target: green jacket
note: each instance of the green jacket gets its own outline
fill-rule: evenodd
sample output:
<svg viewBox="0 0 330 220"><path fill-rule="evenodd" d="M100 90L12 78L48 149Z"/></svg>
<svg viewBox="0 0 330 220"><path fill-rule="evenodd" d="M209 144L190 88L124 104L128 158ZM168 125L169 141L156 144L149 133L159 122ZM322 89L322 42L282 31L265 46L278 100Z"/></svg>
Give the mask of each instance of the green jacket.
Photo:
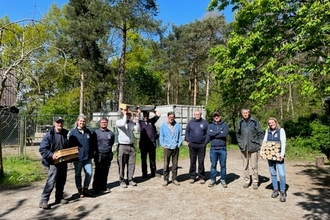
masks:
<svg viewBox="0 0 330 220"><path fill-rule="evenodd" d="M246 121L242 118L243 119L239 120L238 125L236 129L236 136L238 143L238 145L241 151L255 152L259 151L263 141L264 134L260 125L256 118L250 117L248 121Z"/></svg>

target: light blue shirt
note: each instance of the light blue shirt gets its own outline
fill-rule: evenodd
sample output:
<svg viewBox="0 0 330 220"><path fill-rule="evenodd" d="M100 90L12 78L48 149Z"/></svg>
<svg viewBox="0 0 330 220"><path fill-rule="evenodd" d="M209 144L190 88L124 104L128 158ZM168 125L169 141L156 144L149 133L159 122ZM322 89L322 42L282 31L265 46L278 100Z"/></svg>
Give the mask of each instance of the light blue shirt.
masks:
<svg viewBox="0 0 330 220"><path fill-rule="evenodd" d="M181 146L183 141L182 132L182 127L179 123L175 122L173 126L167 122L164 122L160 127L160 136L159 138L161 147L164 147L170 149L174 149Z"/></svg>

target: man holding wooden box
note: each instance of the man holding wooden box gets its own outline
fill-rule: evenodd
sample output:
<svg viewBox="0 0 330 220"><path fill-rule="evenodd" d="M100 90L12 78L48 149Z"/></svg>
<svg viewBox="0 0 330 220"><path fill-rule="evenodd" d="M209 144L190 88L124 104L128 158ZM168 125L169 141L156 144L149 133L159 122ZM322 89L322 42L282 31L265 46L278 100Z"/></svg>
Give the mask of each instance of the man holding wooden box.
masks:
<svg viewBox="0 0 330 220"><path fill-rule="evenodd" d="M48 175L46 183L40 199L39 207L45 209L49 209L50 205L48 204L49 198L55 185L56 190L55 195L55 204L63 204L67 203L63 196L64 186L66 182L67 174L67 163L63 162L54 164L54 161L58 159L58 157L55 152L63 149L68 148L68 141L67 136L69 130L63 129L64 119L60 117L55 117L53 124L54 126L47 132L41 141L39 151L42 157L42 164L48 168Z"/></svg>

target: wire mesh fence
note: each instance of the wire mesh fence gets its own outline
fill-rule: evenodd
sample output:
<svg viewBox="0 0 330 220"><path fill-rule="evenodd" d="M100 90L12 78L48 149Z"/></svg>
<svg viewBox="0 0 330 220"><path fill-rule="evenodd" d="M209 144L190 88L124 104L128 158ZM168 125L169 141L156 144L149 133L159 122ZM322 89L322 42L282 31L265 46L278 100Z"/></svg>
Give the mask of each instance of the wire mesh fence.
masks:
<svg viewBox="0 0 330 220"><path fill-rule="evenodd" d="M20 133L21 127L20 120L20 116L17 114L12 113L8 111L1 111L0 116L0 129L1 127L0 133L2 150L2 154L3 156L10 155L19 155L22 150L20 144Z"/></svg>
<svg viewBox="0 0 330 220"><path fill-rule="evenodd" d="M30 146L38 146L46 132L53 126L53 122L55 117L61 116L64 120L64 129L70 130L76 127L76 122L79 115L41 115L33 114L35 115L16 114L6 111L2 111L0 114L0 132L2 152L3 157L10 156L25 156L26 148ZM97 115L87 116L86 125L91 131L95 131L99 126L98 120L102 117L108 118L109 122L107 127L114 132L116 138L115 143L117 140L117 131L115 125L116 120L121 116L114 114L95 114Z"/></svg>

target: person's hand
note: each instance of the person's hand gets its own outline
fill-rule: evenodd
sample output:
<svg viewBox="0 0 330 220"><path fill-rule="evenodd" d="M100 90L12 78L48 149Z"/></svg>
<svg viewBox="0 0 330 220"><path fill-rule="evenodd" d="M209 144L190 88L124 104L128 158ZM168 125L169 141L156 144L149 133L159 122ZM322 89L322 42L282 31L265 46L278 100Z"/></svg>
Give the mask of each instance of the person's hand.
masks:
<svg viewBox="0 0 330 220"><path fill-rule="evenodd" d="M58 158L55 153L52 155L52 159L54 160L58 159Z"/></svg>
<svg viewBox="0 0 330 220"><path fill-rule="evenodd" d="M136 116L134 116L133 121L134 123L138 123L139 122L139 118Z"/></svg>
<svg viewBox="0 0 330 220"><path fill-rule="evenodd" d="M161 113L157 111L156 111L155 115L159 117L161 116Z"/></svg>

